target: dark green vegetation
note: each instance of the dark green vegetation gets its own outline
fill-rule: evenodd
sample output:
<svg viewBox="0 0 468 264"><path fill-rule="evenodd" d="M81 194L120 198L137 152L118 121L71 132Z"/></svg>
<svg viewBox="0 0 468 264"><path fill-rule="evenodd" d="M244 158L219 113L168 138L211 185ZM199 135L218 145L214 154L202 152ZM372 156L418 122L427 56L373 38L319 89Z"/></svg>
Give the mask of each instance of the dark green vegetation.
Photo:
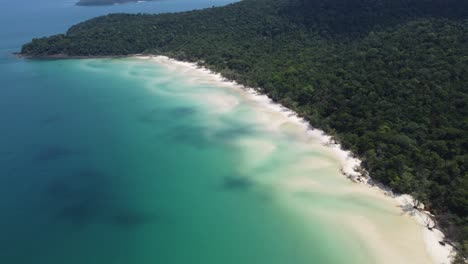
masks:
<svg viewBox="0 0 468 264"><path fill-rule="evenodd" d="M132 2L136 2L139 0L81 0L76 4L78 5L87 6L106 5L119 4ZM152 1L150 0L145 0L148 1Z"/></svg>
<svg viewBox="0 0 468 264"><path fill-rule="evenodd" d="M119 55L143 53L162 54L182 60L195 61L245 85L257 87L273 99L295 110L314 125L332 134L347 148L363 159L365 167L373 178L386 184L397 192L410 193L428 205L450 237L467 251L468 244L468 1L462 0L327 0L246 0L229 6L176 14L142 15L115 14L96 18L74 26L65 34L34 40L22 48L22 55L47 56L57 54L80 56Z"/></svg>

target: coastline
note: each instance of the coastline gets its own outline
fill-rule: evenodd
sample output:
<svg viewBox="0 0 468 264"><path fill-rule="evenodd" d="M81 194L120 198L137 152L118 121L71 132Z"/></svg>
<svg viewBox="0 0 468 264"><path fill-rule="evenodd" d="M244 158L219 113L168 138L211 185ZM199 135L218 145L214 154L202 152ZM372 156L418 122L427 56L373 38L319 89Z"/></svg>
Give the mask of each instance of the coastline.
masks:
<svg viewBox="0 0 468 264"><path fill-rule="evenodd" d="M225 78L219 74L208 69L200 66L196 63L180 61L164 56L139 55L127 56L141 59L153 60L161 64L186 67L204 74L210 75L216 84L241 90L249 95L254 100L274 111L281 114L292 122L304 128L308 135L320 141L320 143L330 149L333 154L339 161L341 165L341 173L352 181L377 191L383 195L392 199L398 206L402 212L411 216L412 220L421 228L426 251L435 264L449 264L454 256L455 250L448 242L443 245L439 243L445 239L444 234L439 230L435 228L429 230L428 226L435 226L431 213L424 211L424 207L421 203L417 209L415 209L414 198L407 194L396 195L387 187L379 183L373 181L360 166L361 162L358 158L354 157L350 151L343 150L340 144L332 140L332 137L326 134L321 130L315 128L293 111L279 104L274 102L265 95L253 88L244 86Z"/></svg>
<svg viewBox="0 0 468 264"><path fill-rule="evenodd" d="M441 231L433 227L431 231L426 226L435 226L431 213L424 210L424 205L419 204L419 209L415 209L414 198L407 194L396 195L387 187L372 180L361 167L361 160L357 158L349 151L342 149L341 145L323 131L315 128L307 121L291 110L278 103L274 102L256 89L251 87L247 87L236 82L227 79L220 74L200 66L194 62L186 62L173 59L166 56L155 55L137 54L118 56L70 56L62 54L42 56L30 56L14 53L17 57L26 59L49 60L76 59L114 59L133 58L153 60L166 66L181 66L208 75L212 78L216 85L226 86L243 91L247 94L254 100L273 111L279 113L292 122L303 127L310 136L320 141L322 145L326 146L340 162L341 166L341 174L355 183L376 191L383 195L392 199L399 208L402 213L410 215L415 224L421 228L425 245L426 251L434 263L441 264L449 264L453 259L456 249L448 243L441 245L439 241L444 241L445 237Z"/></svg>

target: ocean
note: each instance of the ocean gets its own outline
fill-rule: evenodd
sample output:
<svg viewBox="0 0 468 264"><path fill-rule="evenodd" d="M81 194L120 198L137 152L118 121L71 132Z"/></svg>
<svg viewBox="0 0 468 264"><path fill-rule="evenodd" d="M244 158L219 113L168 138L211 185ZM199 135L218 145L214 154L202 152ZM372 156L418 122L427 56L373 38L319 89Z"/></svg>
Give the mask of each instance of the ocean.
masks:
<svg viewBox="0 0 468 264"><path fill-rule="evenodd" d="M423 241L422 229L391 200L378 191L353 183L340 174L342 161L335 151L324 144L318 131L309 130L283 109L263 97L241 89L201 70L163 58L92 59L80 60L24 60L11 55L32 38L63 32L74 23L102 14L123 12L138 13L174 12L226 4L234 1L172 0L99 7L78 7L71 1L56 0L9 2L2 0L0 22L0 263L11 264L93 264L156 263L173 264L204 263L285 264L322 263L326 264L405 263L430 263Z"/></svg>

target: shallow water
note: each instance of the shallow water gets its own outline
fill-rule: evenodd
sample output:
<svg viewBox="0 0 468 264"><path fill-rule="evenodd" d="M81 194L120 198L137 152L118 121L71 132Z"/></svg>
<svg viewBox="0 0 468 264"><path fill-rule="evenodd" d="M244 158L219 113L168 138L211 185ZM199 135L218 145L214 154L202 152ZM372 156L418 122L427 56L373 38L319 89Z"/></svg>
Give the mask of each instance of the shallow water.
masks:
<svg viewBox="0 0 468 264"><path fill-rule="evenodd" d="M30 61L13 58L9 53L18 50L21 43L32 37L59 32L79 20L106 12L174 11L226 3L230 1L166 1L98 8L76 7L70 2L46 0L38 8L37 1L30 1L31 6L22 7L17 3L5 4L11 12L1 16L0 97L0 212L0 263L58 263L226 263L392 263L389 257L398 254L396 263L429 263L424 255L421 234L409 217L405 217L391 200L345 179L339 172L340 163L334 153L300 125L291 121L265 101L229 85L221 84L209 76L166 60L128 59ZM5 26L14 22L18 25L15 29Z"/></svg>
<svg viewBox="0 0 468 264"><path fill-rule="evenodd" d="M7 129L3 135L2 148L6 160L2 164L2 182L3 210L10 213L1 219L3 252L0 256L3 263L81 263L151 263L156 260L165 263L239 263L284 263L292 258L297 263L305 263L312 259L329 259L327 252L319 242L331 236L329 232L315 230L313 235L305 235L299 218L289 214L274 200L278 199L271 184L261 184L277 173L272 165L262 163L261 156L245 163L246 153L263 153L262 148L270 144L261 126L252 126L252 120L243 121L246 115L251 115L248 104L238 106L238 113L229 108L229 101L223 109L197 99L206 95L219 99L215 104L224 105L223 92L218 92L214 87L181 81L177 75L155 64L129 60L87 60L83 61L63 61L29 62L27 66L36 87L20 100L22 104L7 107L18 111L11 120L1 120ZM31 123L35 123L35 130L29 130ZM232 100L238 100L237 96L230 94ZM246 145L236 143L246 140ZM313 251L307 248L314 244Z"/></svg>

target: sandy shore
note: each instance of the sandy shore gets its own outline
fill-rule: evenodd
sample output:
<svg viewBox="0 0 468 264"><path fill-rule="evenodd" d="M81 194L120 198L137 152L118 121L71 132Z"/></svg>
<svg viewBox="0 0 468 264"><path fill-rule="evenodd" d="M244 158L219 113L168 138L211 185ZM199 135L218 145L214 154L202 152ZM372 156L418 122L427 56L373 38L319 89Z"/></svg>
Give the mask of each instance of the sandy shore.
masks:
<svg viewBox="0 0 468 264"><path fill-rule="evenodd" d="M243 86L231 81L227 80L220 75L207 69L198 67L195 63L191 63L178 61L162 56L150 57L152 56L137 56L138 59L152 60L173 70L193 72L200 76L200 80L211 83L215 85L237 89L251 100L255 101L260 105L282 116L291 122L303 128L307 135L316 140L332 152L341 165L343 174L358 184L365 187L361 192L368 192L364 190L368 188L370 196L378 196L384 199L389 199L406 215L410 215L413 220L415 226L423 236L424 244L427 255L429 255L433 263L442 264L450 264L454 250L448 243L444 246L438 242L444 240L444 235L441 231L436 229L430 230L425 227L434 225L428 212L414 209L414 199L408 195L394 195L391 190L379 184L375 184L369 177L363 175L355 169L360 167L361 161L353 156L349 151L345 151L338 143L332 142L332 138L321 131L310 126L307 121L301 118L293 111L271 101L268 97L257 92L255 89ZM367 230L369 239L373 240L373 242L382 244L379 250L382 256L386 256L390 258L394 252L384 250L385 246L385 239L376 236L377 232L372 232L369 227L362 226L365 221L349 214L349 222L354 222L356 227ZM228 111L232 104L219 106L224 111ZM305 179L297 182L311 185L315 184ZM294 188L300 188L300 185L293 182L288 184ZM398 258L393 258L393 263L400 263ZM417 232L413 232L407 231L415 236ZM248 141L243 144L250 144ZM271 151L267 148L266 152ZM271 124L274 126L279 124Z"/></svg>

